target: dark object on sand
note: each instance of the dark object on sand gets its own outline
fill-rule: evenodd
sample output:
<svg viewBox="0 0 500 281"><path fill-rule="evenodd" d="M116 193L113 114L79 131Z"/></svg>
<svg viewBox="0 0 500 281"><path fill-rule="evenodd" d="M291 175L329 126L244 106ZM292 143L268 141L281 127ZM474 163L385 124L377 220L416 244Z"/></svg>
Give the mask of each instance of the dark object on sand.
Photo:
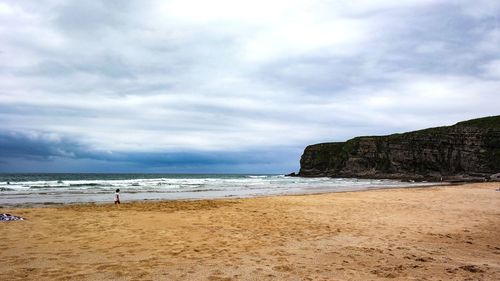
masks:
<svg viewBox="0 0 500 281"><path fill-rule="evenodd" d="M0 213L0 221L9 221L24 220L24 218L7 214L2 213L1 215Z"/></svg>
<svg viewBox="0 0 500 281"><path fill-rule="evenodd" d="M475 265L466 265L458 267L463 270L468 271L473 273L484 272L484 270L483 270L479 267Z"/></svg>

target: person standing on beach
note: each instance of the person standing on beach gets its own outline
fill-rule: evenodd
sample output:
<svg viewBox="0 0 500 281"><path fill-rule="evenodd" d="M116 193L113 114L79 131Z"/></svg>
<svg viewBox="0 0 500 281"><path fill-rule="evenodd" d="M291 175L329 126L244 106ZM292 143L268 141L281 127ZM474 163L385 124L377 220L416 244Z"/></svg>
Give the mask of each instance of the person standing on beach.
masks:
<svg viewBox="0 0 500 281"><path fill-rule="evenodd" d="M120 200L119 195L120 189L116 189L115 194L114 204L120 204Z"/></svg>

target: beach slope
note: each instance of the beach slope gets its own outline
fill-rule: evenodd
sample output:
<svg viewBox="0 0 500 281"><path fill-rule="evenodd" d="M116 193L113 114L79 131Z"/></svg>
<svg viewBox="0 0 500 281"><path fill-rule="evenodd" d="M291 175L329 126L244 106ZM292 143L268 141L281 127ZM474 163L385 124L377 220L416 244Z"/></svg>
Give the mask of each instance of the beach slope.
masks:
<svg viewBox="0 0 500 281"><path fill-rule="evenodd" d="M3 208L0 212L23 216L27 221L0 222L0 280L391 280L500 280L500 192L495 191L499 183L482 183L453 186L380 190L312 195L267 197L263 198L199 201L143 202L114 205L81 205L39 208Z"/></svg>

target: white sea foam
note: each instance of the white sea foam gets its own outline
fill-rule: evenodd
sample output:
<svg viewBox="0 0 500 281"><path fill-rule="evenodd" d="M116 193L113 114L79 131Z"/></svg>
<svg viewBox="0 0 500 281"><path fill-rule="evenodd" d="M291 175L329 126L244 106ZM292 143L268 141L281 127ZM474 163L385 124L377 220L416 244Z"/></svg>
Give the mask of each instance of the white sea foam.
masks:
<svg viewBox="0 0 500 281"><path fill-rule="evenodd" d="M121 197L123 201L135 200L186 199L262 196L267 195L351 191L379 188L407 187L428 185L433 183L410 183L392 180L368 179L322 178L310 178L288 177L280 175L209 175L205 176L195 175L176 175L152 178L106 179L81 179L59 180L52 179L48 180L31 180L8 182L0 182L0 205L21 204L67 203L84 202L102 202L111 201L115 189L121 189Z"/></svg>

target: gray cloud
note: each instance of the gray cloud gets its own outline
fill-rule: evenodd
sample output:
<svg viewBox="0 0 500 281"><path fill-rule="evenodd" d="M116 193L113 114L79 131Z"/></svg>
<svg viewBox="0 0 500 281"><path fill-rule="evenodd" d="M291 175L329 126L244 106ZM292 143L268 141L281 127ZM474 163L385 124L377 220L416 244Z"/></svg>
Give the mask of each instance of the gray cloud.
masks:
<svg viewBox="0 0 500 281"><path fill-rule="evenodd" d="M73 167L65 167L67 163L75 164L82 160L86 163L99 164L105 164L117 166L128 171L161 171L160 169L171 171L191 171L198 172L203 171L222 172L229 170L233 172L243 172L240 166L249 167L262 173L277 173L284 167L295 170L296 166L294 155L299 152L299 148L274 148L268 149L264 147L253 151L232 151L214 152L192 151L185 152L181 151L165 153L157 152L116 152L95 150L74 140L48 133L26 133L9 132L0 134L0 159L10 161L0 161L0 172L15 171L12 167L12 162L25 165L31 165L38 162L45 166L51 162L63 160L64 165L56 164L51 164L42 171L51 172L60 170L69 171L79 171ZM116 167L101 167L97 169L90 169L90 171L116 171Z"/></svg>
<svg viewBox="0 0 500 281"><path fill-rule="evenodd" d="M358 135L391 133L455 123L460 120L498 114L500 79L500 34L499 23L500 5L494 1L345 1L255 1L250 4L236 1L183 1L39 1L35 2L3 1L0 5L0 127L4 144L3 159L27 159L22 154L52 162L84 160L102 169L95 161L128 163L136 168L156 165L157 160L169 167L186 159L205 164L199 171L218 164L228 169L254 169L260 164L289 169L294 166L277 160L274 164L237 162L238 158L250 159L252 154L267 154L275 148L286 163L298 162L301 147L311 143L344 139ZM57 136L59 143L47 142L46 138L17 141L27 147L13 146L13 136ZM161 162L161 154L176 155L171 162ZM106 158L103 150L121 157Z"/></svg>

